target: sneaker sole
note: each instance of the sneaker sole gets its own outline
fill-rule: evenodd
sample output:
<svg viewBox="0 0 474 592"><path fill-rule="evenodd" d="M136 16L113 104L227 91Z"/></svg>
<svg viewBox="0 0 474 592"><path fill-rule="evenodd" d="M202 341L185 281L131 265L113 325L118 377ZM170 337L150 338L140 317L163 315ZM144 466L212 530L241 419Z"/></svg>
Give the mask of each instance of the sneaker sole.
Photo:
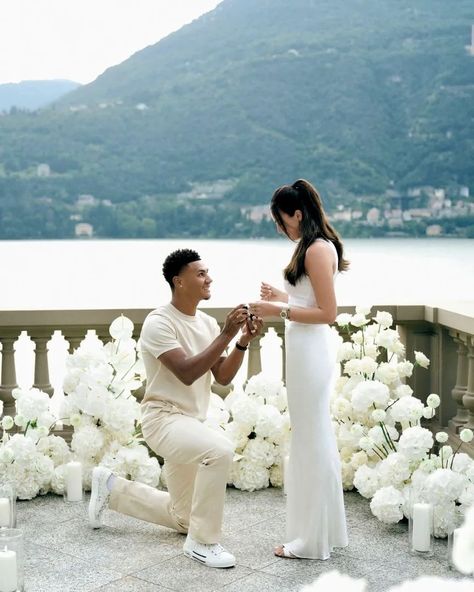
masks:
<svg viewBox="0 0 474 592"><path fill-rule="evenodd" d="M184 555L189 558L194 560L207 567L213 568L226 569L230 568L235 567L235 562L226 564L216 565L212 565L206 562L206 560L201 558L200 556L196 555L192 552L185 550L184 551Z"/></svg>

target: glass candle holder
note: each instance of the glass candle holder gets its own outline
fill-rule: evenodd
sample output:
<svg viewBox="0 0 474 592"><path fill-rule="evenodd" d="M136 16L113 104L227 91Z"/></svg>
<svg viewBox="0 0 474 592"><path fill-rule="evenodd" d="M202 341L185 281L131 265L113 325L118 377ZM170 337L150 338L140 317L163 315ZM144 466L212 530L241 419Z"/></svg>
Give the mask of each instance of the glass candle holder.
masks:
<svg viewBox="0 0 474 592"><path fill-rule="evenodd" d="M0 484L0 528L16 528L16 492L12 485L8 483Z"/></svg>
<svg viewBox="0 0 474 592"><path fill-rule="evenodd" d="M77 461L72 461L66 464L64 478L64 498L66 502L71 503L83 502L83 479L82 464Z"/></svg>
<svg viewBox="0 0 474 592"><path fill-rule="evenodd" d="M24 592L24 562L23 539L22 532L18 529L2 528L0 531L0 592Z"/></svg>
<svg viewBox="0 0 474 592"><path fill-rule="evenodd" d="M415 500L411 505L409 519L409 544L410 552L416 555L427 556L432 556L434 551L434 509L432 504L425 502Z"/></svg>

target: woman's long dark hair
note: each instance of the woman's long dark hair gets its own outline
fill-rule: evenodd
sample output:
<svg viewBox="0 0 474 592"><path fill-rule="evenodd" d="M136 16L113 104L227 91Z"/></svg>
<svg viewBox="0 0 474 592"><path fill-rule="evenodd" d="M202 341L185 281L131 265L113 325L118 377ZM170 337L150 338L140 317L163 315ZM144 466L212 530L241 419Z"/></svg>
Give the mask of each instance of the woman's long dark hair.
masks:
<svg viewBox="0 0 474 592"><path fill-rule="evenodd" d="M301 237L290 262L284 271L285 279L293 286L305 273L304 261L307 248L318 238L322 238L333 243L337 251L338 257L338 271L344 271L348 269L349 263L344 257L342 242L338 234L329 222L323 209L319 193L311 183L303 179L299 179L291 185L283 185L274 192L271 202L271 212L277 224L288 237L288 233L282 218L281 211L292 217L297 209L302 212L302 219L300 225Z"/></svg>

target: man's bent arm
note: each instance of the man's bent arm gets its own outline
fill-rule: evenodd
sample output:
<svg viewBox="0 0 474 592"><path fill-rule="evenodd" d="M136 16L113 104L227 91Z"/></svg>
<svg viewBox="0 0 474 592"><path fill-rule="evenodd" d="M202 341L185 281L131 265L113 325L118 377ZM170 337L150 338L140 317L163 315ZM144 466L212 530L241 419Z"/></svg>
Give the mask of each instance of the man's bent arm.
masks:
<svg viewBox="0 0 474 592"><path fill-rule="evenodd" d="M191 385L213 367L219 360L233 337L223 332L203 351L191 357L187 357L186 352L181 348L177 348L169 351L159 356L159 360L182 382L187 386Z"/></svg>

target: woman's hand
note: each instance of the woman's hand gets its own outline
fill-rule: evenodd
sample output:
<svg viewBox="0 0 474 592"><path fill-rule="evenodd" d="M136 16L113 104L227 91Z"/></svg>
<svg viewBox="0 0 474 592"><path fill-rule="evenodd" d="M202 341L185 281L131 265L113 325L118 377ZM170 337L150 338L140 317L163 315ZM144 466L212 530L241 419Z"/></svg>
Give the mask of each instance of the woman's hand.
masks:
<svg viewBox="0 0 474 592"><path fill-rule="evenodd" d="M262 300L270 302L286 302L288 297L286 293L262 281L260 291L260 296Z"/></svg>
<svg viewBox="0 0 474 592"><path fill-rule="evenodd" d="M249 304L249 312L257 317L263 318L270 316L279 316L281 309L281 307L270 302L262 300Z"/></svg>

